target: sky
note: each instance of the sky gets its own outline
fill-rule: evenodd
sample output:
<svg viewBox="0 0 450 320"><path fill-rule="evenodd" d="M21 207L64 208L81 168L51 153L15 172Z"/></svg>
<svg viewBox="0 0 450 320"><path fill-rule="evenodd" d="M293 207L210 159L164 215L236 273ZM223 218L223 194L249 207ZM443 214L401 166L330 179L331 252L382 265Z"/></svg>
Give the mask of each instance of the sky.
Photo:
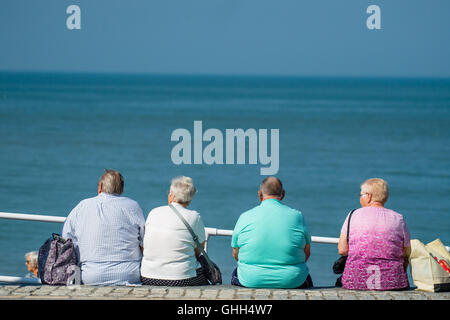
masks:
<svg viewBox="0 0 450 320"><path fill-rule="evenodd" d="M450 77L450 0L399 0L391 1L369 0L113 0L28 0L2 0L0 6L0 71L43 71L178 74L271 75L283 76L422 77ZM378 5L381 11L381 29L368 30L366 21L370 15L365 10L371 5ZM82 29L68 30L66 22L70 15L65 12L70 5L79 5Z"/></svg>

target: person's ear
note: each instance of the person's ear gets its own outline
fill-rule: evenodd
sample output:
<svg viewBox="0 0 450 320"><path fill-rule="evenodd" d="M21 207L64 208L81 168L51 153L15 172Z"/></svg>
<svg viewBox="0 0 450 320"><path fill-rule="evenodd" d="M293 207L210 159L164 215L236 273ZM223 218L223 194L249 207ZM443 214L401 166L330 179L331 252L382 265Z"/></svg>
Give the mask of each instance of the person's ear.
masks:
<svg viewBox="0 0 450 320"><path fill-rule="evenodd" d="M258 192L258 195L261 202L263 201L263 195L260 189Z"/></svg>
<svg viewBox="0 0 450 320"><path fill-rule="evenodd" d="M102 187L100 182L98 185L98 193L99 195L102 191Z"/></svg>
<svg viewBox="0 0 450 320"><path fill-rule="evenodd" d="M174 195L171 193L169 193L168 196L168 203L171 204L172 203L174 199Z"/></svg>
<svg viewBox="0 0 450 320"><path fill-rule="evenodd" d="M283 198L285 197L285 190L282 190L282 193L280 197L280 201L284 199Z"/></svg>

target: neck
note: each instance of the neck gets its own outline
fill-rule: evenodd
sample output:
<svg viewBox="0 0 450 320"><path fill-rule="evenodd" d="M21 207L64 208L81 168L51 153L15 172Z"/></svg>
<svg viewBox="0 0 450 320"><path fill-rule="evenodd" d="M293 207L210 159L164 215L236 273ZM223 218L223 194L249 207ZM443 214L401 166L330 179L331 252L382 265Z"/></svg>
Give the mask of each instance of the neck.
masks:
<svg viewBox="0 0 450 320"><path fill-rule="evenodd" d="M280 200L280 197L278 196L264 196L262 200L261 201L267 200L270 199Z"/></svg>
<svg viewBox="0 0 450 320"><path fill-rule="evenodd" d="M188 204L189 203L179 203L174 201L169 203L176 203L180 205L185 208L187 208Z"/></svg>
<svg viewBox="0 0 450 320"><path fill-rule="evenodd" d="M374 202L367 205L370 207L375 207L384 208L384 205L382 203L376 202Z"/></svg>

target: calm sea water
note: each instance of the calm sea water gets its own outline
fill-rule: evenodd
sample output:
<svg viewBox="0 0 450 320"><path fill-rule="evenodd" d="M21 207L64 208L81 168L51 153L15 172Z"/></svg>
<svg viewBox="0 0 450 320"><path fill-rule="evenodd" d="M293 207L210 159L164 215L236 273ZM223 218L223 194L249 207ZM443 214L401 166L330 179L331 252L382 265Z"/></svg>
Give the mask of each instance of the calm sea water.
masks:
<svg viewBox="0 0 450 320"><path fill-rule="evenodd" d="M171 150L176 143L170 141L172 130L186 127L192 134L194 120L202 120L204 130L215 127L224 133L226 129L280 129L280 168L277 175L283 181L286 191L285 203L302 211L313 236L337 237L348 210L359 206L359 184L367 178L382 177L390 183L390 198L386 206L403 214L413 237L427 243L439 237L446 245L450 244L450 80L348 79L321 79L163 76L0 73L0 211L66 216L79 200L96 195L97 181L104 168L115 168L125 176L125 195L138 201L146 214L153 208L166 203L166 193L172 177L179 175L192 176L199 192L190 206L201 213L207 227L231 229L242 212L258 204L257 191L261 180L260 165L174 165L171 160ZM60 232L62 224L0 220L0 275L23 276L26 272L24 254L39 247L53 232ZM335 245L313 244L309 265L315 286L333 286L336 276L332 273L331 265L338 256ZM230 237L214 237L209 244L210 255L220 265L227 284L235 264L231 254Z"/></svg>

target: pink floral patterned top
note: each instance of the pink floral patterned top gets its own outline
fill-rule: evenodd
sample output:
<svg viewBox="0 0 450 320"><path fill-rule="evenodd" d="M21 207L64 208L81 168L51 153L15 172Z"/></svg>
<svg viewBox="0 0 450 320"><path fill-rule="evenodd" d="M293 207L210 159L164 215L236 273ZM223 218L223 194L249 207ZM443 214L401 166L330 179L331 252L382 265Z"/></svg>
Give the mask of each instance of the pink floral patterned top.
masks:
<svg viewBox="0 0 450 320"><path fill-rule="evenodd" d="M364 207L356 210L353 214L350 222L349 245L348 257L342 279L343 288L357 290L387 290L400 289L409 287L408 278L403 266L403 260L404 248L410 246L410 234L402 215L390 209L374 207ZM347 227L348 215L341 230L341 234L347 234Z"/></svg>

